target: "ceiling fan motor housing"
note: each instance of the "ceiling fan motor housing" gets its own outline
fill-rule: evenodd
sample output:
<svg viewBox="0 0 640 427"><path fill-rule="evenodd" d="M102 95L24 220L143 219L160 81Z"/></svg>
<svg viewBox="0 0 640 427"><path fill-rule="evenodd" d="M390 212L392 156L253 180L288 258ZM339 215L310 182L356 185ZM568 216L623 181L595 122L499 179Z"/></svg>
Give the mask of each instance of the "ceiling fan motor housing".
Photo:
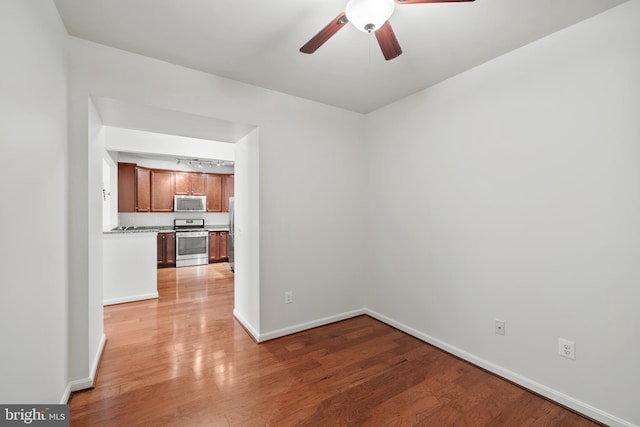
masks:
<svg viewBox="0 0 640 427"><path fill-rule="evenodd" d="M348 19L358 30L365 32L370 32L375 31L382 27L393 13L395 6L394 0L350 0L346 7L345 12Z"/></svg>
<svg viewBox="0 0 640 427"><path fill-rule="evenodd" d="M314 52L350 21L360 31L369 33L374 32L384 57L387 61L395 58L403 53L389 20L394 11L395 3L404 4L460 2L471 2L475 0L349 0L345 12L340 14L299 49L303 53L310 54Z"/></svg>

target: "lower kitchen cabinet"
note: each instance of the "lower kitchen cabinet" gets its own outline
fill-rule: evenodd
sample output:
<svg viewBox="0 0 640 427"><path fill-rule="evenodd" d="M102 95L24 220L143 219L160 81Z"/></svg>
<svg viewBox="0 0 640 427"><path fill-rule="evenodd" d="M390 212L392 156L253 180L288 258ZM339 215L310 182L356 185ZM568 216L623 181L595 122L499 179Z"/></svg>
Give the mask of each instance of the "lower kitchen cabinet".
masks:
<svg viewBox="0 0 640 427"><path fill-rule="evenodd" d="M228 232L209 232L209 263L222 262L228 260Z"/></svg>
<svg viewBox="0 0 640 427"><path fill-rule="evenodd" d="M176 252L176 244L175 233L158 233L157 240L157 264L158 268L171 267L175 267L176 263L176 258L175 260Z"/></svg>
<svg viewBox="0 0 640 427"><path fill-rule="evenodd" d="M228 232L220 232L220 256L221 260L226 261L228 260Z"/></svg>

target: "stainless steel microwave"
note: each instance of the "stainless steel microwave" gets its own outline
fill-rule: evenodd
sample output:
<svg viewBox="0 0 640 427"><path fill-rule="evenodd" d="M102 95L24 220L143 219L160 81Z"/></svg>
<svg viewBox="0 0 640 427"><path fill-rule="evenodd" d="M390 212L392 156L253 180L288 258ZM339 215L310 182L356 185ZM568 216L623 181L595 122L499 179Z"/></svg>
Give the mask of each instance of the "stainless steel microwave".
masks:
<svg viewBox="0 0 640 427"><path fill-rule="evenodd" d="M206 196L174 195L174 212L206 212Z"/></svg>

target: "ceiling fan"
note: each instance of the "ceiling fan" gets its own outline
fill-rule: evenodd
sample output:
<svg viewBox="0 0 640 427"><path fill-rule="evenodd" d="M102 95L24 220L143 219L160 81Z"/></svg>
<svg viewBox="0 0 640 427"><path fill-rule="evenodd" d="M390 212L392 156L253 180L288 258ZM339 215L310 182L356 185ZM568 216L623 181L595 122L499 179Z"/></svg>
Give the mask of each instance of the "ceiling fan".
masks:
<svg viewBox="0 0 640 427"><path fill-rule="evenodd" d="M402 51L392 28L388 20L393 13L396 4L438 3L451 2L466 2L475 0L394 0L359 0L349 0L344 12L340 14L299 49L301 52L309 54L313 53L346 24L350 22L361 31L370 33L374 32L385 59L390 60L399 56Z"/></svg>

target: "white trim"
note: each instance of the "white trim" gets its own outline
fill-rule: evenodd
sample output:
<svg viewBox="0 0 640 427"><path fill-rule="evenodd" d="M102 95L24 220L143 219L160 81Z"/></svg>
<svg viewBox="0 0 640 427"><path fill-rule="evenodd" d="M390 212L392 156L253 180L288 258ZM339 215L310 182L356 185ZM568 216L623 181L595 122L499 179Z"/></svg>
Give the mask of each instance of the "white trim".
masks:
<svg viewBox="0 0 640 427"><path fill-rule="evenodd" d="M94 386L97 373L103 354L106 343L106 335L103 333L100 339L100 341L92 364L90 373L91 387Z"/></svg>
<svg viewBox="0 0 640 427"><path fill-rule="evenodd" d="M243 325L243 326L251 336L252 336L255 341L259 342L259 334L245 318L241 316L239 312L234 308L233 313L233 315L237 321Z"/></svg>
<svg viewBox="0 0 640 427"><path fill-rule="evenodd" d="M60 403L67 404L69 400L71 393L75 391L91 388L94 386L97 373L106 343L106 335L103 333L101 337L100 342L91 367L90 376L82 379L71 381L68 383L61 399Z"/></svg>
<svg viewBox="0 0 640 427"><path fill-rule="evenodd" d="M91 377L87 377L81 379L70 381L68 387L69 391L71 392L92 388L93 386L93 380Z"/></svg>
<svg viewBox="0 0 640 427"><path fill-rule="evenodd" d="M70 383L68 383L63 394L61 399L60 400L60 404L68 404L71 392L70 387L71 387Z"/></svg>
<svg viewBox="0 0 640 427"><path fill-rule="evenodd" d="M361 315L366 314L366 309L358 309L355 310L323 318L276 330L259 335L258 342L262 342L277 338L298 332L325 325Z"/></svg>
<svg viewBox="0 0 640 427"><path fill-rule="evenodd" d="M363 313L367 315L389 325L471 363L547 398L595 420L602 422L611 427L639 427L631 423L576 399L549 387L481 358L401 323L369 309L364 309Z"/></svg>
<svg viewBox="0 0 640 427"><path fill-rule="evenodd" d="M151 299L156 299L160 297L157 291L152 293L118 298L115 298L103 301L103 306L111 305L130 302Z"/></svg>

